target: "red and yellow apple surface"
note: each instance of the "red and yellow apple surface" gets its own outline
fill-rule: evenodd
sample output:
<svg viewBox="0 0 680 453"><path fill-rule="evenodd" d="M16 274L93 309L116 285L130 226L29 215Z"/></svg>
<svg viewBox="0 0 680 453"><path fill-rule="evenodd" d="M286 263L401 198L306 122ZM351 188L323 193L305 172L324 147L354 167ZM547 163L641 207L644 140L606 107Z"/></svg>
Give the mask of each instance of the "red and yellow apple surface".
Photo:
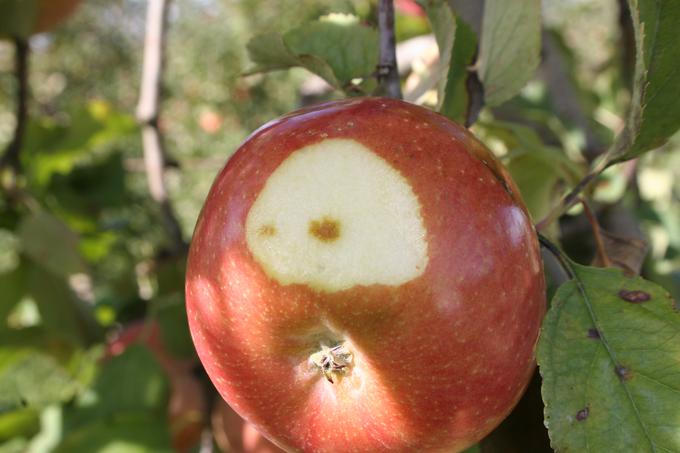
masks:
<svg viewBox="0 0 680 453"><path fill-rule="evenodd" d="M545 307L545 291L538 245L532 223L511 179L491 153L462 127L429 110L400 101L375 98L355 98L300 110L263 126L250 136L216 178L196 227L188 261L186 292L190 328L199 357L219 392L233 409L284 450L310 452L455 452L472 445L498 425L518 401L534 369L534 350Z"/></svg>

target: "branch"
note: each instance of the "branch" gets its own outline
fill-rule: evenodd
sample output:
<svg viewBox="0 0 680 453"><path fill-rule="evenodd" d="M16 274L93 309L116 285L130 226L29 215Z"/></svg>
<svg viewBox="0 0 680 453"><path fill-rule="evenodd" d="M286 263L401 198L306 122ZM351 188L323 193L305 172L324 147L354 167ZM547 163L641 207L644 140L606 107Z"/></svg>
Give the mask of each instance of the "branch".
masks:
<svg viewBox="0 0 680 453"><path fill-rule="evenodd" d="M582 205L584 209L584 213L591 226L596 247L597 256L603 267L611 267L612 263L607 254L602 236L601 228L596 215L592 210L586 200L580 197L579 196L579 201Z"/></svg>
<svg viewBox="0 0 680 453"><path fill-rule="evenodd" d="M28 62L29 48L28 41L22 38L17 38L14 40L15 50L15 77L17 82L16 105L16 123L13 136L0 160L0 175L5 167L9 168L13 173L8 189L12 189L15 184L17 176L21 169L20 156L28 114L27 107L29 93L28 74Z"/></svg>
<svg viewBox="0 0 680 453"><path fill-rule="evenodd" d="M398 99L402 98L401 88L396 56L396 41L394 27L394 9L393 0L380 0L378 8L379 42L379 61L377 71L378 83L384 89L384 93L389 97Z"/></svg>
<svg viewBox="0 0 680 453"><path fill-rule="evenodd" d="M159 127L160 99L165 42L165 26L167 18L168 0L149 0L147 12L142 75L140 97L137 109L137 117L142 129L145 169L151 196L159 204L164 227L172 242L173 249L178 252L184 250L185 246L181 229L168 195L164 177L164 171L166 164L163 138Z"/></svg>

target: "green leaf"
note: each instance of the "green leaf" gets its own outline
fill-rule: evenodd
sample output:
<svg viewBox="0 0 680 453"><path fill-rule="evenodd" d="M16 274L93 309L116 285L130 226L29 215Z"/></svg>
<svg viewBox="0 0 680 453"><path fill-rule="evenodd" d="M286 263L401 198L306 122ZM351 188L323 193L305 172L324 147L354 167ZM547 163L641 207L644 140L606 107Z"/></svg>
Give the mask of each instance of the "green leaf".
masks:
<svg viewBox="0 0 680 453"><path fill-rule="evenodd" d="M499 105L515 96L532 77L540 61L541 34L541 0L485 0L483 22L478 63L479 76L484 88L485 102L492 106Z"/></svg>
<svg viewBox="0 0 680 453"><path fill-rule="evenodd" d="M680 451L680 311L668 293L662 288L641 278L626 278L620 270L594 268L568 263L574 275L573 279L561 286L556 294L544 323L538 349L538 361L543 379L542 393L545 404L545 423L549 430L553 448L558 451L601 452L605 451L664 452Z"/></svg>
<svg viewBox="0 0 680 453"><path fill-rule="evenodd" d="M680 4L675 0L629 0L635 32L636 44L636 63L634 85L630 111L625 129L607 157L609 164L633 158L647 151L663 145L680 127L680 57L680 47L677 33L680 22Z"/></svg>
<svg viewBox="0 0 680 453"><path fill-rule="evenodd" d="M0 10L2 13L0 16L0 37L13 37L28 38L33 33L34 25L36 21L39 5L39 0L0 0Z"/></svg>
<svg viewBox="0 0 680 453"><path fill-rule="evenodd" d="M503 159L520 191L533 219L542 219L561 196L562 192L560 187L563 183L574 184L583 176L583 171L575 164L559 149L545 145L535 131L524 125L509 122L497 121L476 123L475 130L495 140L500 140L507 149L507 156Z"/></svg>
<svg viewBox="0 0 680 453"><path fill-rule="evenodd" d="M460 17L457 22L454 45L452 53L451 63L448 69L447 82L440 108L440 113L462 124L466 121L468 111L470 102L466 84L469 76L469 68L476 53L477 47L477 39L475 33Z"/></svg>
<svg viewBox="0 0 680 453"><path fill-rule="evenodd" d="M87 267L79 252L78 236L63 222L45 210L39 210L24 217L18 229L18 233L23 250L27 256L56 275L69 276L74 274L87 272Z"/></svg>
<svg viewBox="0 0 680 453"><path fill-rule="evenodd" d="M448 2L444 0L420 1L421 6L425 9L439 48L439 64L437 70L439 74L439 80L437 85L438 97L437 111L460 123L464 123L468 106L468 93L466 87L466 81L469 74L468 68L473 62L477 46L477 40L474 31L460 18L456 18Z"/></svg>
<svg viewBox="0 0 680 453"><path fill-rule="evenodd" d="M164 414L169 390L167 379L164 371L150 350L141 344L135 344L128 347L123 354L108 359L100 369L93 388L96 397L92 403L88 402L82 403L70 421L71 425L78 425L77 421L86 422L94 413L98 417L103 417L140 412L149 411L159 415Z"/></svg>
<svg viewBox="0 0 680 453"><path fill-rule="evenodd" d="M164 417L143 412L138 414L130 414L123 417L116 417L110 420L95 420L81 428L68 434L54 452L58 453L87 452L118 453L171 453L175 451L171 446L171 439L168 424Z"/></svg>
<svg viewBox="0 0 680 453"><path fill-rule="evenodd" d="M183 294L177 293L173 295L167 295L153 301L156 308L156 317L159 323L161 332L162 342L173 356L186 358L195 356L195 350L188 326L188 322L185 304Z"/></svg>
<svg viewBox="0 0 680 453"><path fill-rule="evenodd" d="M171 451L166 413L169 390L169 385L166 374L150 350L141 344L135 344L130 346L120 355L106 359L101 367L91 390L79 396L74 404L64 409L64 440L57 450L61 452L84 451L107 451L160 452Z"/></svg>
<svg viewBox="0 0 680 453"><path fill-rule="evenodd" d="M251 73L269 71L294 67L299 65L299 61L297 58L285 44L281 35L275 32L267 32L254 37L248 42L247 48L250 59L257 65L249 71Z"/></svg>
<svg viewBox="0 0 680 453"><path fill-rule="evenodd" d="M49 404L61 402L72 398L78 389L79 384L57 360L53 357L28 348L5 348L0 349L0 413L26 406L31 407L42 407Z"/></svg>
<svg viewBox="0 0 680 453"><path fill-rule="evenodd" d="M452 53L455 42L457 27L457 23L456 18L448 2L444 0L434 0L424 1L418 2L425 10L435 37L439 51L439 64L437 70L439 74L439 80L437 85L438 97L438 103L437 110L440 110L447 84L449 68L452 60Z"/></svg>
<svg viewBox="0 0 680 453"><path fill-rule="evenodd" d="M359 24L357 19L353 16L337 14L322 17L319 21L312 22L284 34L283 39L287 46L298 56L312 55L326 62L332 69L335 76L342 86L349 84L352 79L369 77L375 70L378 60L378 35L376 30Z"/></svg>
<svg viewBox="0 0 680 453"><path fill-rule="evenodd" d="M0 443L19 436L31 436L39 432L40 426L40 413L34 409L25 408L9 412L0 413Z"/></svg>
<svg viewBox="0 0 680 453"><path fill-rule="evenodd" d="M74 294L65 279L50 272L37 265L30 267L27 278L29 291L38 308L43 326L54 336L69 342L74 345L83 345L91 343L101 338L101 330L93 315L91 307L88 306Z"/></svg>
<svg viewBox="0 0 680 453"><path fill-rule="evenodd" d="M9 315L17 304L21 301L26 292L25 267L19 264L14 270L0 274L0 331L6 328L6 322Z"/></svg>
<svg viewBox="0 0 680 453"><path fill-rule="evenodd" d="M94 101L87 105L68 113L69 123L59 125L49 118L40 118L29 121L26 132L24 150L22 157L29 181L33 186L44 189L54 174L66 174L85 159L89 158L98 147L111 143L136 131L136 124L131 116L116 112L104 101Z"/></svg>
<svg viewBox="0 0 680 453"><path fill-rule="evenodd" d="M256 36L247 45L250 57L256 65L249 73L284 69L297 66L305 68L323 78L335 88L348 87L353 79L370 77L374 71L378 61L378 34L374 29L361 25L356 17L344 14L331 14L289 31L282 35L271 32Z"/></svg>

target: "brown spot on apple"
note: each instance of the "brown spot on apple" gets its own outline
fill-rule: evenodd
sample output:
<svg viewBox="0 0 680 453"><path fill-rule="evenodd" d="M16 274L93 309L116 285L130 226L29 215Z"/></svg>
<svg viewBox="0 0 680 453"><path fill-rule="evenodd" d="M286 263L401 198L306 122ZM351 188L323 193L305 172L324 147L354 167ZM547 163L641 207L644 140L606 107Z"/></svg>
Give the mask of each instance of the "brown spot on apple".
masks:
<svg viewBox="0 0 680 453"><path fill-rule="evenodd" d="M261 226L258 230L258 234L261 236L270 237L276 235L277 231L275 227L270 224L266 224Z"/></svg>
<svg viewBox="0 0 680 453"><path fill-rule="evenodd" d="M329 217L324 217L320 220L312 220L309 224L309 234L323 242L333 242L340 237L340 222Z"/></svg>

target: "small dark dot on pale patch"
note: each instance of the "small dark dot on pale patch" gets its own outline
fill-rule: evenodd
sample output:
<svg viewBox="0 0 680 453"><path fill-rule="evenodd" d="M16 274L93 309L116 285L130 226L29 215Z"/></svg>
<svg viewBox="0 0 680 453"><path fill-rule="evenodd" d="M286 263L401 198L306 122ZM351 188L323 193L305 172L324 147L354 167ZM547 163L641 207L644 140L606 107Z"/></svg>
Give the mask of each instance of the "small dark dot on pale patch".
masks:
<svg viewBox="0 0 680 453"><path fill-rule="evenodd" d="M645 291L639 290L621 290L618 294L622 299L628 302L633 303L641 303L649 301L651 299L651 295Z"/></svg>
<svg viewBox="0 0 680 453"><path fill-rule="evenodd" d="M589 407L585 407L577 412L576 416L576 420L578 421L582 421L586 419L589 415Z"/></svg>
<svg viewBox="0 0 680 453"><path fill-rule="evenodd" d="M624 381L628 380L632 378L632 371L628 368L625 367L621 365L617 365L615 368L615 372L619 378L620 380Z"/></svg>
<svg viewBox="0 0 680 453"><path fill-rule="evenodd" d="M332 242L338 239L340 235L340 224L338 221L328 217L324 217L323 219L311 221L309 225L309 233L317 239L323 242Z"/></svg>
<svg viewBox="0 0 680 453"><path fill-rule="evenodd" d="M275 227L271 225L267 224L262 226L261 226L258 231L258 235L270 237L276 235L277 231Z"/></svg>
<svg viewBox="0 0 680 453"><path fill-rule="evenodd" d="M588 328L587 334L588 338L597 339L601 338L600 337L600 332L595 328L590 328L589 330Z"/></svg>

